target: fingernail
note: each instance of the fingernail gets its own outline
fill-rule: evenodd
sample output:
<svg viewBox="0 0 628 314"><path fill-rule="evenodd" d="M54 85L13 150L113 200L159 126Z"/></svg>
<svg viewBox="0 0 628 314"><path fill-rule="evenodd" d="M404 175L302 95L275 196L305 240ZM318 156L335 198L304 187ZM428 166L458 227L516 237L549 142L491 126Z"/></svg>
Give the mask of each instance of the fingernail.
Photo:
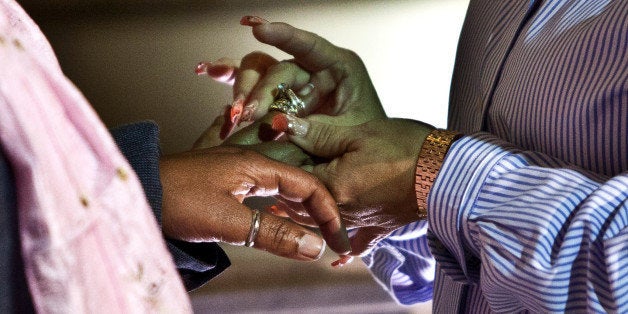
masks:
<svg viewBox="0 0 628 314"><path fill-rule="evenodd" d="M307 258L312 260L316 260L320 258L323 254L325 249L325 243L322 239L315 236L308 234L306 234L298 240L298 253L303 256Z"/></svg>
<svg viewBox="0 0 628 314"><path fill-rule="evenodd" d="M313 91L315 86L311 83L306 84L301 90L298 91L298 95L302 97L304 97L308 95Z"/></svg>
<svg viewBox="0 0 628 314"><path fill-rule="evenodd" d="M268 206L265 208L267 212L269 212L274 215L278 216L280 213L279 208L275 205L270 205L272 206Z"/></svg>
<svg viewBox="0 0 628 314"><path fill-rule="evenodd" d="M239 124L240 118L242 114L244 105L243 106L244 101L243 97L239 96L238 96L236 100L233 103L231 107L230 114L230 118L232 123L235 124Z"/></svg>
<svg viewBox="0 0 628 314"><path fill-rule="evenodd" d="M278 114L273 117L271 126L274 131L281 132L286 132L288 129L288 121L285 115L281 114Z"/></svg>
<svg viewBox="0 0 628 314"><path fill-rule="evenodd" d="M253 101L249 103L245 106L244 107L241 118L241 121L252 121L254 117L254 114L257 109L258 105L258 101L257 100L253 100Z"/></svg>
<svg viewBox="0 0 628 314"><path fill-rule="evenodd" d="M282 114L282 116L285 116L287 120L287 125L286 132L291 135L299 137L303 137L307 134L309 127L309 121L290 115L286 115Z"/></svg>
<svg viewBox="0 0 628 314"><path fill-rule="evenodd" d="M240 23L241 25L250 26L256 26L268 23L269 21L257 16L245 16L241 18Z"/></svg>
<svg viewBox="0 0 628 314"><path fill-rule="evenodd" d="M195 69L195 73L200 76L201 75L208 75L207 68L212 64L208 62L199 62L196 67Z"/></svg>
<svg viewBox="0 0 628 314"><path fill-rule="evenodd" d="M331 266L335 268L339 268L344 266L347 264L351 263L353 260L353 256L345 255L341 255L338 260L335 261L331 263Z"/></svg>

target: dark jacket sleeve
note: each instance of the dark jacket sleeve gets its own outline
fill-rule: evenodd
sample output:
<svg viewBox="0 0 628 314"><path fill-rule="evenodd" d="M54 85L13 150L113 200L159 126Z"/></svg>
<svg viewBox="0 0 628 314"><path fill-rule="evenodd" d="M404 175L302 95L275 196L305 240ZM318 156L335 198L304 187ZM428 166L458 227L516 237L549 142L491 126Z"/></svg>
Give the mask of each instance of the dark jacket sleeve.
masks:
<svg viewBox="0 0 628 314"><path fill-rule="evenodd" d="M157 125L152 122L142 122L114 128L110 131L121 151L139 177L149 203L159 224L161 223L162 188L159 173L159 159L161 154L159 143L159 131ZM188 291L199 287L220 273L230 265L230 261L222 249L215 243L191 243L169 239L166 239L168 247Z"/></svg>
<svg viewBox="0 0 628 314"><path fill-rule="evenodd" d="M32 303L25 276L23 263L21 258L18 217L16 197L15 182L12 170L8 160L6 158L0 145L0 286L0 313L34 313Z"/></svg>

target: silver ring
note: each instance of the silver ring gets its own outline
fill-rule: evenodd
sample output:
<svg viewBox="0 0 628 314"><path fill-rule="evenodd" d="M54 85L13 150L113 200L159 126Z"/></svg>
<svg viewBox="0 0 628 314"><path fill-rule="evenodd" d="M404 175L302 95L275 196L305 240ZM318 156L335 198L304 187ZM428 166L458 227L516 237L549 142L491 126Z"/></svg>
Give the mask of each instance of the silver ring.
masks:
<svg viewBox="0 0 628 314"><path fill-rule="evenodd" d="M252 213L252 218L250 230L247 238L245 244L246 247L252 247L254 244L257 235L259 231L261 219L261 214L259 210L253 210Z"/></svg>
<svg viewBox="0 0 628 314"><path fill-rule="evenodd" d="M305 103L295 94L293 90L287 87L287 84L281 82L277 87L277 95L276 95L273 103L269 106L269 110L274 110L282 112L286 114L295 116L299 116L305 108Z"/></svg>

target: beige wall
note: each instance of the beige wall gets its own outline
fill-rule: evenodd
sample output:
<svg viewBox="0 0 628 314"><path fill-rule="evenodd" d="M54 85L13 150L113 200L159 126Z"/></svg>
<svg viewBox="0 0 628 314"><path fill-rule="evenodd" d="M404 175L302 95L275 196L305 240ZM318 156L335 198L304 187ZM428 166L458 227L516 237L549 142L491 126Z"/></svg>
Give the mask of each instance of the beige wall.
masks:
<svg viewBox="0 0 628 314"><path fill-rule="evenodd" d="M389 115L421 119L439 126L445 126L447 96L457 38L468 0L376 1L277 1L123 0L22 0L23 4L47 34L65 72L85 94L109 127L144 119L156 120L160 126L163 151L168 153L186 150L226 104L231 102L230 88L194 74L193 69L198 61L216 59L223 56L238 58L253 50L262 50L281 58L286 55L254 41L249 28L238 25L240 17L249 14L259 15L273 21L284 21L317 33L338 45L352 49L362 56ZM373 281L359 262L344 270L331 270L328 265L334 255L328 254L323 262L305 264L288 261L246 249L226 247L235 264L225 275L193 295L197 303L217 311L217 300L231 300L219 293L236 291L236 302L246 302L258 312L284 310L300 302L311 309L331 309L310 300L309 287L316 287L317 291L345 291L342 300L328 306L338 309L348 305L346 312L391 312L401 312ZM279 291L261 301L255 297L260 291ZM342 287L346 284L360 288L334 290L328 287ZM281 299L282 291L291 290L290 300ZM218 298L207 301L210 295ZM233 304L234 311L238 312L238 306Z"/></svg>
<svg viewBox="0 0 628 314"><path fill-rule="evenodd" d="M198 61L216 59L223 56L238 58L253 50L263 50L281 58L286 55L255 41L248 28L238 25L240 17L247 14L256 14L273 21L284 21L320 34L340 46L348 47L363 56L387 111L394 116L414 116L441 126L445 123L447 95L456 40L466 4L466 0L414 1L146 1L97 0L84 1L22 0L50 39L68 76L77 84L91 102L107 125L112 126L144 119L154 119L162 128L162 143L165 153L186 150L222 107L230 102L231 93L228 87L194 75L193 70Z"/></svg>

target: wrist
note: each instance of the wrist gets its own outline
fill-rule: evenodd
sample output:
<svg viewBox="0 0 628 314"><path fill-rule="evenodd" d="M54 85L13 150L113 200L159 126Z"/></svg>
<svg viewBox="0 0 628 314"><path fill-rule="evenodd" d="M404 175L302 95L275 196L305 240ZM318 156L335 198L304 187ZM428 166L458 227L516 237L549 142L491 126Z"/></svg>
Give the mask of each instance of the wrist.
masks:
<svg viewBox="0 0 628 314"><path fill-rule="evenodd" d="M433 184L437 177L443 162L448 151L453 142L459 138L461 134L455 131L444 130L440 129L434 129L427 135L422 144L419 153L416 166L415 187L416 196L418 211L418 215L420 219L426 219L428 212L427 202L429 194Z"/></svg>

